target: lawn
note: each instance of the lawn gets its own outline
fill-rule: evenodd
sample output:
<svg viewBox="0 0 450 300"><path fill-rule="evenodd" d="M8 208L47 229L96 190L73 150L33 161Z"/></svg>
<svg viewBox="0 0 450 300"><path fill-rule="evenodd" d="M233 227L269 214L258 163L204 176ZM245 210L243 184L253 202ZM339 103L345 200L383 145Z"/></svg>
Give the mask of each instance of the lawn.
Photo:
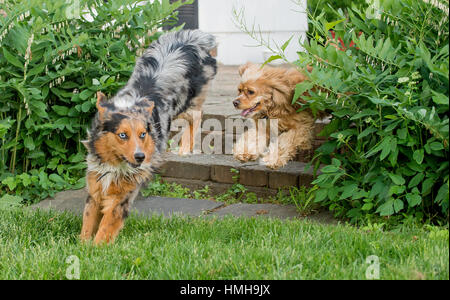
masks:
<svg viewBox="0 0 450 300"><path fill-rule="evenodd" d="M80 279L366 279L366 269L371 266L365 262L369 256L376 255L379 259L379 279L449 279L449 234L447 229L432 227L401 226L398 230L384 232L376 226L369 228L358 228L347 225L324 225L301 220L284 221L273 219L236 218L228 217L224 219L175 217L171 219L155 216L151 218L132 216L128 219L124 229L114 245L99 247L81 244L78 239L82 218L66 213L46 212L18 209L0 211L0 279L65 279L67 269L74 265L67 259L74 255L79 258Z"/></svg>

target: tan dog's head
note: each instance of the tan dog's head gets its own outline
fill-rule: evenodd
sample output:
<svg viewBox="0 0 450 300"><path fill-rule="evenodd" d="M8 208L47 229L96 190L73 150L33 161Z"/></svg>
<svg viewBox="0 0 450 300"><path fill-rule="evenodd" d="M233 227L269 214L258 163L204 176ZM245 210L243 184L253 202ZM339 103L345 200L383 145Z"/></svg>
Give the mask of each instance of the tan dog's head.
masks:
<svg viewBox="0 0 450 300"><path fill-rule="evenodd" d="M241 116L249 118L257 118L268 115L272 112L281 111L289 113L296 111L292 104L292 100L296 84L306 79L306 77L295 69L275 68L266 66L262 68L258 65L247 63L239 68L239 73L241 77L241 81L238 88L239 96L232 102L235 108L241 110Z"/></svg>

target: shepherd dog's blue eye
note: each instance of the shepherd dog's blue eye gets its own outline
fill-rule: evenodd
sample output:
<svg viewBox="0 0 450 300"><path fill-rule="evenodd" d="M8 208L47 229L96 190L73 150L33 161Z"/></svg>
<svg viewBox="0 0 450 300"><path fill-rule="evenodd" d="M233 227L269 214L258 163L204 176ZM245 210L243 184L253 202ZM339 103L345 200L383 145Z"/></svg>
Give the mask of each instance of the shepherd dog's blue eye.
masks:
<svg viewBox="0 0 450 300"><path fill-rule="evenodd" d="M127 138L127 134L125 133L119 133L118 136L122 139L126 139Z"/></svg>
<svg viewBox="0 0 450 300"><path fill-rule="evenodd" d="M144 134L143 132L140 136L141 139L144 139L146 135L145 131Z"/></svg>

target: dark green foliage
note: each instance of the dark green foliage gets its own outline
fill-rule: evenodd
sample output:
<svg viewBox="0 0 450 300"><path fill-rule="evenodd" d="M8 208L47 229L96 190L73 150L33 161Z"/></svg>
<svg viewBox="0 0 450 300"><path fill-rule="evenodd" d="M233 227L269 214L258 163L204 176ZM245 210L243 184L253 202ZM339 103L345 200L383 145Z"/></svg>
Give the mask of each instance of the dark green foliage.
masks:
<svg viewBox="0 0 450 300"><path fill-rule="evenodd" d="M134 65L136 56L161 34L156 30L164 24L174 20L173 10L182 5L182 0L171 4L168 0L148 2L144 5L137 5L138 0L119 0L111 1L95 0L59 1L49 0L6 0L0 5L7 17L0 16L0 196L7 194L19 196L28 201L44 198L56 190L71 187L78 188L84 186L85 150L81 142L84 138L95 109L95 94L98 89L111 96L126 83Z"/></svg>
<svg viewBox="0 0 450 300"><path fill-rule="evenodd" d="M314 33L304 46L307 52L299 54L298 67L310 65L315 67L310 76L313 84L320 87L320 91L310 91L309 106L314 110L325 109L332 114L332 121L321 134L331 137L316 153L314 165L325 164L312 189L317 201L328 207L338 215L357 221L370 216L409 216L434 221L444 220L448 223L449 195L449 125L448 121L449 103L449 74L448 1L433 1L436 5L414 0L381 0L377 15L371 7L362 11L355 7L347 10L348 16L336 13L334 19L328 21L323 15L309 20ZM313 85L305 83L297 85L298 95L310 89ZM337 35L333 41L330 29ZM339 37L343 43L338 42Z"/></svg>
<svg viewBox="0 0 450 300"><path fill-rule="evenodd" d="M308 11L312 13L315 16L319 16L321 13L325 19L330 20L334 19L336 11L341 10L346 15L347 10L354 6L358 8L368 7L368 4L366 0L308 0L307 3Z"/></svg>

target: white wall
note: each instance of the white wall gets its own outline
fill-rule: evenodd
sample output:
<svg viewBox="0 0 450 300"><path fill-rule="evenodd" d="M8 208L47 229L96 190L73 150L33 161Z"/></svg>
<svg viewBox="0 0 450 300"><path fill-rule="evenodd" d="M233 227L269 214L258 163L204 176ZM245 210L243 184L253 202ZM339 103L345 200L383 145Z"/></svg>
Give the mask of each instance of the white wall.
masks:
<svg viewBox="0 0 450 300"><path fill-rule="evenodd" d="M272 54L264 47L250 47L258 44L245 33L241 32L234 22L232 13L233 7L239 11L243 9L247 27L252 28L254 23L256 28L261 27L262 33L266 40L270 38L273 44L278 44L280 46L293 35L295 36L286 51L288 59L292 61L297 59L296 53L299 49L298 38L304 39L306 37L307 25L307 17L305 12L306 0L300 0L303 2L301 6L297 5L291 0L199 0L199 28L204 31L212 33L217 37L219 43L218 54L218 62L228 65L237 65L249 62L261 63Z"/></svg>

